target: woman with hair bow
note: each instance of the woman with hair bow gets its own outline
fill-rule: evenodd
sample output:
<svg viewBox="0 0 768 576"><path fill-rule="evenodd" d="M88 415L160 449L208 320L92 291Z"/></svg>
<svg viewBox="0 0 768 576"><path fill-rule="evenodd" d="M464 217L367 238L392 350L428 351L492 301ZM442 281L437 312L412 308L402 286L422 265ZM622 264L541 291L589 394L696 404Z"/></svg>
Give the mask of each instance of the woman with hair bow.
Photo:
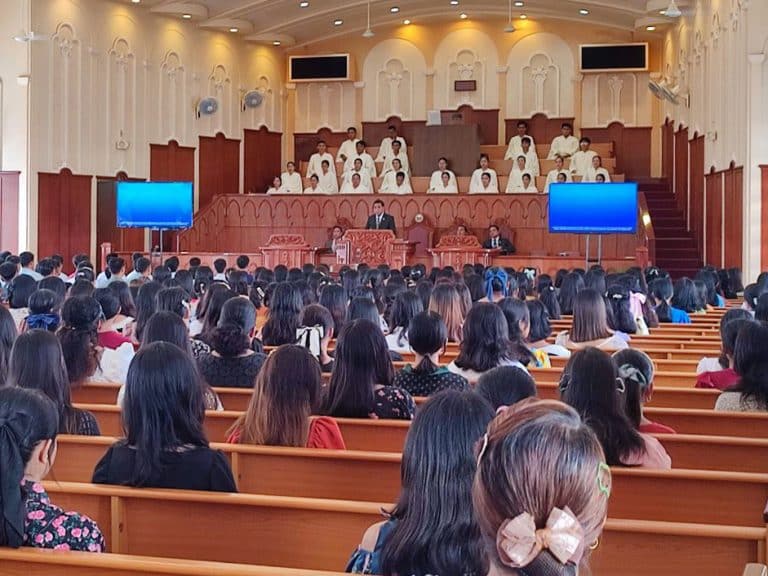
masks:
<svg viewBox="0 0 768 576"><path fill-rule="evenodd" d="M503 268L497 267L492 267L487 269L484 276L486 297L480 301L485 302L491 302L496 303L507 297L509 290L509 277L507 273Z"/></svg>

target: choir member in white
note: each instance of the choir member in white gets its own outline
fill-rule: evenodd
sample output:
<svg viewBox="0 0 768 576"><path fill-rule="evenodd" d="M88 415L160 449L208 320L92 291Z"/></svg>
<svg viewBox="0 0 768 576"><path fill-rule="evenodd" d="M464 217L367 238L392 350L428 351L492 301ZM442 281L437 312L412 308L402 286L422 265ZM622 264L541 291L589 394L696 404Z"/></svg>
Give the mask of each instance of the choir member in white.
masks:
<svg viewBox="0 0 768 576"><path fill-rule="evenodd" d="M517 157L516 162L510 173L506 190L505 193L514 193L521 192L523 184L522 179L524 173L530 173L527 167L526 158L523 154Z"/></svg>
<svg viewBox="0 0 768 576"><path fill-rule="evenodd" d="M401 144L399 140L392 141L392 154L385 159L382 171L382 175L395 170L393 168L393 163L395 159L399 160L401 166L401 170L410 175L410 170L409 161L406 153L402 151Z"/></svg>
<svg viewBox="0 0 768 576"><path fill-rule="evenodd" d="M596 155L592 159L592 164L587 170L585 176L584 174L583 182L597 182L598 175L603 176L603 182L611 182L611 178L610 175L606 169L602 167L602 161L600 156Z"/></svg>
<svg viewBox="0 0 768 576"><path fill-rule="evenodd" d="M319 187L319 178L317 174L313 174L309 177L310 183L308 187L304 189L304 194L319 194L323 192Z"/></svg>
<svg viewBox="0 0 768 576"><path fill-rule="evenodd" d="M383 139L380 145L378 153L376 158L376 162L384 162L393 154L392 143L396 140L400 141L402 153L407 153L407 145L405 139L397 134L397 128L393 125L388 126L388 136Z"/></svg>
<svg viewBox="0 0 768 576"><path fill-rule="evenodd" d="M321 172L319 175L319 188L321 193L328 194L337 194L339 191L338 179L335 173L330 170L331 164L326 160L324 160L321 165Z"/></svg>
<svg viewBox="0 0 768 576"><path fill-rule="evenodd" d="M356 144L356 150L354 155L349 157L345 163L344 172L345 175L354 169L354 163L356 159L360 159L363 167L368 173L371 179L376 178L377 172L375 162L371 155L366 150L366 142L360 139Z"/></svg>
<svg viewBox="0 0 768 576"><path fill-rule="evenodd" d="M580 176L585 177L588 171L592 166L593 159L597 154L592 150L590 150L591 140L587 137L582 137L579 142L579 150L571 157L570 170L573 176Z"/></svg>
<svg viewBox="0 0 768 576"><path fill-rule="evenodd" d="M308 178L314 174L319 175L321 172L322 161L328 161L331 171L335 172L335 165L333 156L327 152L327 146L324 140L318 141L317 152L311 155L308 166L306 176Z"/></svg>
<svg viewBox="0 0 768 576"><path fill-rule="evenodd" d="M346 164L348 159L352 158L356 152L356 146L359 140L357 137L357 131L355 127L349 127L347 130L347 139L341 145L338 151L336 161Z"/></svg>
<svg viewBox="0 0 768 576"><path fill-rule="evenodd" d="M561 129L562 133L553 140L551 144L548 159L553 159L559 156L565 158L569 158L579 150L579 141L573 134L573 129L570 123L563 123Z"/></svg>
<svg viewBox="0 0 768 576"><path fill-rule="evenodd" d="M341 194L360 193L373 193L372 179L368 171L363 168L362 160L357 157L354 161L353 169L345 174L343 183L341 189ZM357 181L358 186L354 186L355 178Z"/></svg>
<svg viewBox="0 0 768 576"><path fill-rule="evenodd" d="M413 192L408 175L403 170L399 170L392 172L388 172L385 176L382 184L378 193L385 194L406 195L413 194ZM395 160L395 164L397 165L399 161Z"/></svg>
<svg viewBox="0 0 768 576"><path fill-rule="evenodd" d="M524 173L522 176L522 188L520 191L521 193L530 194L535 194L540 193L536 187L535 182L532 176L528 173Z"/></svg>
<svg viewBox="0 0 768 576"><path fill-rule="evenodd" d="M558 176L562 175L565 179L564 182L571 182L572 180L569 172L564 167L564 161L562 157L559 156L555 158L555 163L556 167L548 173L544 192L549 193L550 184L558 182Z"/></svg>
<svg viewBox="0 0 768 576"><path fill-rule="evenodd" d="M522 141L524 138L528 138L530 142L530 146L535 154L535 143L533 138L527 134L528 128L527 122L523 121L519 121L517 124L517 128L518 134L514 136L510 139L504 159L506 160L515 159L522 154L528 152L523 150Z"/></svg>
<svg viewBox="0 0 768 576"><path fill-rule="evenodd" d="M526 169L535 177L540 175L540 164L533 142L532 138L527 136L522 139L522 145L521 143L522 150L520 155L524 155L526 158Z"/></svg>
<svg viewBox="0 0 768 576"><path fill-rule="evenodd" d="M284 192L282 188L282 182L280 177L275 177L273 180L272 185L267 191L268 195L280 194Z"/></svg>
<svg viewBox="0 0 768 576"><path fill-rule="evenodd" d="M495 170L489 167L489 159L487 154L481 154L480 161L480 167L473 172L470 183L469 194L481 194L498 193L498 178ZM484 181L485 176L489 177L487 186Z"/></svg>
<svg viewBox="0 0 768 576"><path fill-rule="evenodd" d="M432 173L429 186L428 193L437 193L441 194L448 193L458 193L458 189L456 177L452 170L448 170L448 162L445 157L441 157L438 161L438 169ZM447 180L444 178L447 173Z"/></svg>
<svg viewBox="0 0 768 576"><path fill-rule="evenodd" d="M282 187L281 188L281 193L290 194L301 194L303 190L303 184L301 176L295 169L295 165L294 162L287 162L287 170L281 176Z"/></svg>

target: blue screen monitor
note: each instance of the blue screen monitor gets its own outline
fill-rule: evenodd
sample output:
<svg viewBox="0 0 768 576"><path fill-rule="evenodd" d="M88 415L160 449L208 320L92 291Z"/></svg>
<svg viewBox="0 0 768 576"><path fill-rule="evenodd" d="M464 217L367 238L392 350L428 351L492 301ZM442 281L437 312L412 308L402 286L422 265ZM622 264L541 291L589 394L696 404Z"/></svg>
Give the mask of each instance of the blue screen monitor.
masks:
<svg viewBox="0 0 768 576"><path fill-rule="evenodd" d="M117 227L129 228L182 229L191 227L193 218L193 184L189 182L117 182Z"/></svg>
<svg viewBox="0 0 768 576"><path fill-rule="evenodd" d="M637 183L552 183L549 189L549 233L592 234L635 234L637 230L638 216Z"/></svg>

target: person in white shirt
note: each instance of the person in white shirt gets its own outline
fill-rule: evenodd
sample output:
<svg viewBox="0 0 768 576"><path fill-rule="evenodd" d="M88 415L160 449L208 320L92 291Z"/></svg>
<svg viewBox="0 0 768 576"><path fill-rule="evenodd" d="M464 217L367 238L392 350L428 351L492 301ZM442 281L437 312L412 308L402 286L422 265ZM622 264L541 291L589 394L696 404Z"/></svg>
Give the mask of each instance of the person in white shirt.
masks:
<svg viewBox="0 0 768 576"><path fill-rule="evenodd" d="M283 193L292 194L301 194L303 190L303 184L301 176L295 169L295 165L294 162L287 162L287 171L282 174L281 177Z"/></svg>
<svg viewBox="0 0 768 576"><path fill-rule="evenodd" d="M480 167L474 171L471 179L469 192L470 194L487 193L498 193L498 178L495 170L489 167L489 158L487 154L481 154L480 159ZM486 187L483 183L483 176L488 175L490 182Z"/></svg>
<svg viewBox="0 0 768 576"><path fill-rule="evenodd" d="M456 177L452 171L448 169L448 161L445 157L441 157L438 161L438 169L432 173L429 186L428 193L457 193L458 191ZM443 176L446 172L449 176L449 180L447 184L443 184ZM449 192L448 189L452 184L453 191Z"/></svg>
<svg viewBox="0 0 768 576"><path fill-rule="evenodd" d="M322 162L328 160L331 171L335 173L335 165L333 156L327 152L327 146L325 141L322 140L318 142L317 148L317 152L312 155L308 164L306 177L310 177L314 174L319 175L322 170Z"/></svg>
<svg viewBox="0 0 768 576"><path fill-rule="evenodd" d="M38 282L43 279L43 276L35 270L35 257L33 253L26 251L20 253L19 257L20 261L20 267L19 274L31 276L36 282Z"/></svg>
<svg viewBox="0 0 768 576"><path fill-rule="evenodd" d="M545 193L549 193L549 188L550 184L558 182L558 176L562 174L565 178L564 182L571 182L572 180L570 174L564 167L564 161L562 157L559 156L555 158L555 163L556 167L548 173L548 174L544 191Z"/></svg>
<svg viewBox="0 0 768 576"><path fill-rule="evenodd" d="M363 167L368 173L371 179L376 178L377 172L375 162L371 155L366 150L366 141L361 140L356 143L356 153L347 159L344 169L344 175L353 170L354 168L354 163L356 159L360 159Z"/></svg>
<svg viewBox="0 0 768 576"><path fill-rule="evenodd" d="M319 194L323 193L319 186L319 177L313 173L310 177L310 183L309 187L305 188L303 194Z"/></svg>
<svg viewBox="0 0 768 576"><path fill-rule="evenodd" d="M522 153L520 154L526 156L526 167L533 177L540 176L540 163L535 148L532 144L533 140L527 136L521 140Z"/></svg>
<svg viewBox="0 0 768 576"><path fill-rule="evenodd" d="M548 159L553 159L559 156L565 158L569 158L575 154L579 148L579 141L573 134L573 126L569 123L563 123L561 127L562 134L554 139L551 144Z"/></svg>
<svg viewBox="0 0 768 576"><path fill-rule="evenodd" d="M345 163L356 154L356 146L359 140L357 137L357 131L355 127L349 127L347 130L347 139L341 145L337 154L336 162L340 162Z"/></svg>
<svg viewBox="0 0 768 576"><path fill-rule="evenodd" d="M530 194L535 194L540 193L536 187L533 179L531 175L527 172L522 175L522 187L520 191L521 193Z"/></svg>
<svg viewBox="0 0 768 576"><path fill-rule="evenodd" d="M527 153L523 150L522 141L524 138L528 138L530 142L530 146L535 154L535 143L533 138L527 134L528 128L527 122L523 121L519 121L517 125L517 130L518 134L512 137L509 142L505 156L505 160L515 159L522 154Z"/></svg>
<svg viewBox="0 0 768 576"><path fill-rule="evenodd" d="M353 172L350 179L344 183L341 189L341 194L367 194L371 193L371 190L365 187L362 183L361 172Z"/></svg>
<svg viewBox="0 0 768 576"><path fill-rule="evenodd" d="M398 171L393 168L393 163L395 159L400 160L401 170L409 174L410 174L409 160L406 154L401 149L401 145L399 140L392 141L392 155L385 160L382 171L382 175L392 171Z"/></svg>
<svg viewBox="0 0 768 576"><path fill-rule="evenodd" d="M595 177L595 183L606 183L606 175L601 173L597 173Z"/></svg>
<svg viewBox="0 0 768 576"><path fill-rule="evenodd" d="M515 164L510 172L506 192L507 194L521 192L522 190L522 178L523 174L528 172L526 164L526 157L523 155L519 155Z"/></svg>
<svg viewBox="0 0 768 576"><path fill-rule="evenodd" d="M125 280L130 286L131 282L145 278L149 279L151 275L151 261L147 258L142 256L135 261L133 270L126 276Z"/></svg>
<svg viewBox="0 0 768 576"><path fill-rule="evenodd" d="M383 139L380 145L378 153L376 158L376 162L385 162L387 158L391 157L393 152L392 143L396 140L400 141L401 145L401 150L403 153L407 153L407 145L404 138L397 135L397 128L393 125L388 126L388 136Z"/></svg>
<svg viewBox="0 0 768 576"><path fill-rule="evenodd" d="M600 156L596 155L592 159L591 165L587 170L582 181L585 182L598 182L597 177L602 175L602 182L611 182L610 175L606 169L602 167L602 161Z"/></svg>
<svg viewBox="0 0 768 576"><path fill-rule="evenodd" d="M582 137L579 142L579 149L571 158L570 170L573 176L586 176L587 172L592 165L593 158L597 155L593 150L590 150L591 140L587 137Z"/></svg>
<svg viewBox="0 0 768 576"><path fill-rule="evenodd" d="M325 159L321 164L321 172L319 175L319 192L325 194L336 194L339 192L338 179L335 173L330 171L330 163Z"/></svg>
<svg viewBox="0 0 768 576"><path fill-rule="evenodd" d="M369 193L373 193L373 184L369 173L363 168L363 164L361 158L356 158L353 165L353 169L345 174L341 189L341 193L344 193L345 185L348 190L352 182L353 176L357 175L360 179L360 186Z"/></svg>
<svg viewBox="0 0 768 576"><path fill-rule="evenodd" d="M412 194L413 192L408 175L403 171L398 169L399 162L396 158L394 162L396 170L385 174L382 184L379 190L379 194L397 194L399 195Z"/></svg>
<svg viewBox="0 0 768 576"><path fill-rule="evenodd" d="M284 193L282 185L282 181L280 177L275 177L273 181L272 185L267 191L267 195L272 195Z"/></svg>

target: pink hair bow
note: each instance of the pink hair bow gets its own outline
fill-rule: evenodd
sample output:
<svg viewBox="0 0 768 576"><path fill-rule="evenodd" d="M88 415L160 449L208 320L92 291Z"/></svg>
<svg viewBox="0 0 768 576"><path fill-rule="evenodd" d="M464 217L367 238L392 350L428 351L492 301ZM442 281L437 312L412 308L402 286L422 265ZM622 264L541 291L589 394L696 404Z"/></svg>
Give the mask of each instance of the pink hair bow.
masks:
<svg viewBox="0 0 768 576"><path fill-rule="evenodd" d="M582 555L584 534L582 525L567 506L565 509L554 508L550 514L544 529L536 529L534 518L529 513L524 512L513 519L507 520L501 525L497 534L497 548L503 563L512 568L522 568L530 564L544 549L549 550L552 555L563 564L570 562L578 564Z"/></svg>

